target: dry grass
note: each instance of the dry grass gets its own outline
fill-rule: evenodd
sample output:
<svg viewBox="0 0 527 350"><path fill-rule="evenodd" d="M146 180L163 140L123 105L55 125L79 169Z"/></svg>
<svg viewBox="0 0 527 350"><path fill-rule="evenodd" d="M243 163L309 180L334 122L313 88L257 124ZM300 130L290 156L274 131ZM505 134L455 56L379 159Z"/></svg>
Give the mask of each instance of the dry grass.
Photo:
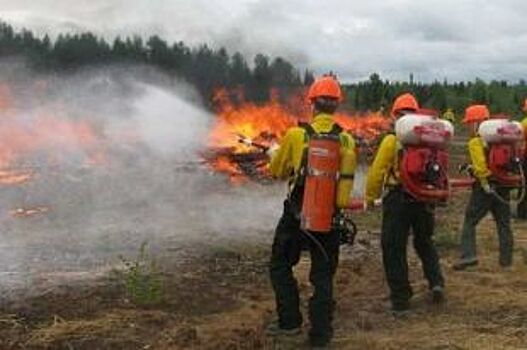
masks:
<svg viewBox="0 0 527 350"><path fill-rule="evenodd" d="M467 194L460 193L449 207L438 210L437 240L441 248L442 264L447 283L448 303L439 307L430 304L419 261L409 245L410 274L415 293L410 316L396 320L388 311L389 305L379 249L379 211L356 217L361 231L357 247L343 249L336 285L337 303L333 349L427 349L444 350L451 349L482 350L505 349L527 349L527 267L526 263L527 223L515 223L516 242L515 263L511 271L503 271L498 267L497 240L494 223L487 217L479 227L478 240L479 266L464 272L454 272L450 266L458 256L459 232ZM238 242L208 249L208 254L188 261L177 273L165 276L169 303L152 310L136 308L118 301L99 303L96 312L74 313L59 313L63 318L48 314L38 316L47 321L36 324L15 314L0 316L0 348L5 349L287 349L307 349L305 335L288 339L267 337L262 330L273 317L274 302L266 267L270 247L269 243L246 244ZM304 315L311 288L308 281L309 259L304 256L296 270L302 295ZM61 302L57 297L52 303Z"/></svg>
<svg viewBox="0 0 527 350"><path fill-rule="evenodd" d="M32 348L71 348L75 349L84 348L93 348L94 344L98 344L99 348L138 348L139 345L144 346L144 327L146 327L165 322L168 317L167 313L155 311L111 310L95 316L89 319L69 320L65 320L55 316L50 324L44 324L32 331L30 336L25 343L25 346Z"/></svg>

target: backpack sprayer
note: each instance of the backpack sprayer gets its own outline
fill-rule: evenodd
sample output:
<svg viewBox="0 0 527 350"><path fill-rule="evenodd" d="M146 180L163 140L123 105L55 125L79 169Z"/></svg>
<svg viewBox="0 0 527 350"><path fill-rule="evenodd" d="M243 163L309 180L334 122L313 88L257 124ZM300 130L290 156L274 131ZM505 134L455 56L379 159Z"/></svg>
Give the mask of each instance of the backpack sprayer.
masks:
<svg viewBox="0 0 527 350"><path fill-rule="evenodd" d="M454 134L454 126L449 122L430 115L417 114L408 114L398 119L395 124L395 134L401 147L398 151L400 177L403 187L408 194L416 200L427 203L444 203L448 200L450 193L448 174L449 162L449 155L445 149L449 144Z"/></svg>
<svg viewBox="0 0 527 350"><path fill-rule="evenodd" d="M300 172L295 185L302 189L300 208L300 229L327 255L318 241L310 233L326 234L333 231L339 232L341 243L352 244L357 232L357 228L350 215L347 194L347 188L351 188L353 181L353 175L350 168L352 164L350 157L354 156L353 151L341 147L341 141L340 134L343 130L336 124L328 133L316 133L308 123L299 125L305 130L306 140L306 145L300 168ZM263 152L269 153L274 147L269 147L255 142L237 133L239 143L259 149Z"/></svg>
<svg viewBox="0 0 527 350"><path fill-rule="evenodd" d="M481 123L479 127L478 132L485 144L487 165L492 174L489 180L496 185L507 188L519 190L517 198L514 200L519 202L523 200L526 194L525 188L526 184L526 180L519 154L520 155L522 151L521 146L523 142L523 129L520 123L504 119L491 119ZM465 173L471 177L466 178L450 179L450 188L463 188L470 187L477 181L473 173L472 165L468 164L462 164L459 169L459 173ZM495 191L491 187L491 194L501 202L510 205L509 200L503 198Z"/></svg>
<svg viewBox="0 0 527 350"><path fill-rule="evenodd" d="M504 119L491 119L481 123L479 127L478 132L486 145L486 150L487 162L489 169L492 173L490 180L499 186L512 189L518 189L518 195L515 201L521 202L526 195L525 190L526 181L521 162L522 143L524 142L524 133L521 123ZM509 204L508 200L503 198L493 190L492 194L502 202Z"/></svg>

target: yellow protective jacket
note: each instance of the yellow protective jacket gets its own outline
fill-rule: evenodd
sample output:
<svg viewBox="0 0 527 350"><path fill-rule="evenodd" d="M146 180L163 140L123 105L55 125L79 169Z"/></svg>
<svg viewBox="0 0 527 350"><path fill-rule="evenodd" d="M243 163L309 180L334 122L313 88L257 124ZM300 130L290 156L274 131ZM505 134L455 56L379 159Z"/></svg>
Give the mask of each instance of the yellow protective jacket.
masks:
<svg viewBox="0 0 527 350"><path fill-rule="evenodd" d="M448 121L452 123L455 123L456 119L455 115L452 110L447 110L442 116L443 119Z"/></svg>
<svg viewBox="0 0 527 350"><path fill-rule="evenodd" d="M381 197L383 189L385 185L392 186L396 186L400 184L399 165L399 155L400 145L395 135L393 134L388 134L383 139L379 147L373 162L369 169L366 181L366 202L372 202Z"/></svg>
<svg viewBox="0 0 527 350"><path fill-rule="evenodd" d="M488 178L493 174L488 167L484 140L479 136L475 136L470 139L468 143L468 149L473 172L473 174L476 178L483 185L488 184Z"/></svg>
<svg viewBox="0 0 527 350"><path fill-rule="evenodd" d="M306 129L299 127L293 127L288 130L281 142L280 146L276 152L272 155L269 167L271 174L276 177L283 180L289 180L291 190L298 175L301 166L304 150L307 146ZM340 133L341 153L341 174L350 175L354 175L357 162L355 142L352 136L345 132ZM346 179L339 180L337 199L337 208L344 208L348 203L353 187L353 179L347 176ZM326 133L330 132L335 124L331 115L327 114L317 114L311 124L315 132L320 133Z"/></svg>

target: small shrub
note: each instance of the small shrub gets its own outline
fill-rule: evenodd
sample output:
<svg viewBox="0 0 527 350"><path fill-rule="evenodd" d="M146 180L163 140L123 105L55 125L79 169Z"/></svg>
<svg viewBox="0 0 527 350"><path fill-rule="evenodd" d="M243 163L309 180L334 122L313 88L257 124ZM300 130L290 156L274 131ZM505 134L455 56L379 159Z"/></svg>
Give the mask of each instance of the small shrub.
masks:
<svg viewBox="0 0 527 350"><path fill-rule="evenodd" d="M125 266L124 271L120 272L126 291L128 298L135 304L141 306L150 306L160 303L162 299L162 289L163 289L161 273L158 267L156 260L150 257L147 251L147 242L143 242L140 248L138 256L132 261L128 260L123 257L121 259Z"/></svg>

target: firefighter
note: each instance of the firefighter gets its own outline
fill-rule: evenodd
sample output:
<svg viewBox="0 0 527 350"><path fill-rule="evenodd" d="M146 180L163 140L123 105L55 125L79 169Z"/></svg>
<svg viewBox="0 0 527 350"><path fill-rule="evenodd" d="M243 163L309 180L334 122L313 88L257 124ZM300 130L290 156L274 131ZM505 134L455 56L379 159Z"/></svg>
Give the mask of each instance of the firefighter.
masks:
<svg viewBox="0 0 527 350"><path fill-rule="evenodd" d="M508 267L512 265L513 245L513 237L510 224L511 211L508 202L510 195L510 190L493 182L493 175L487 163L487 151L485 143L478 133L480 123L490 118L490 113L487 105L472 105L466 109L463 123L469 125L471 136L468 145L471 164L471 173L476 179L465 213L461 237L461 259L453 266L454 270L463 270L468 267L478 265L478 260L476 254L476 226L489 211L496 222L499 237L500 255L499 262L502 267Z"/></svg>
<svg viewBox="0 0 527 350"><path fill-rule="evenodd" d="M424 274L428 281L434 303L444 300L444 281L439 262L439 258L432 238L435 220L433 206L416 200L406 192L400 177L399 164L400 144L393 132L385 136L382 141L368 173L366 187L366 206L371 207L374 201L380 197L383 187L387 192L382 201L382 216L381 243L385 273L390 290L391 310L395 316L404 315L409 309L409 301L413 294L408 278L407 251L407 244L410 227L414 236L413 242L415 250L422 262ZM418 102L412 94L406 93L396 98L391 111L391 115L394 120L418 110Z"/></svg>
<svg viewBox="0 0 527 350"><path fill-rule="evenodd" d="M443 113L442 117L443 119L448 121L454 125L456 121L455 115L452 108L447 108L447 110Z"/></svg>
<svg viewBox="0 0 527 350"><path fill-rule="evenodd" d="M524 104L522 110L524 114L523 118L521 122L524 130L525 137L523 161L523 170L524 174L527 174L527 97L524 101ZM523 200L518 204L517 209L517 219L523 220L527 220L527 196L524 196ZM527 193L527 187L523 189Z"/></svg>
<svg viewBox="0 0 527 350"><path fill-rule="evenodd" d="M272 156L269 168L271 173L277 178L289 180L289 192L283 206L283 212L276 229L272 249L270 265L270 276L276 299L278 321L269 325L266 332L271 335L293 335L299 333L303 320L300 310L299 293L297 283L292 270L299 261L302 248L307 246L311 258L310 281L314 288L314 292L309 302L309 318L311 326L309 336L311 345L325 347L333 336L332 319L334 306L333 293L333 279L338 263L340 234L334 227L328 232L308 232L301 229L300 213L302 209L302 201L306 180L306 155L308 143L313 134L334 134L339 143L342 166L347 168L346 174L342 173L337 196L340 207L344 206L349 199L353 185L353 175L356 165L355 140L333 121L333 115L342 99L341 89L336 79L330 76L323 76L314 82L308 91L308 99L311 104L314 117L312 123L289 129L281 142L280 146ZM335 202L323 204L333 207Z"/></svg>

